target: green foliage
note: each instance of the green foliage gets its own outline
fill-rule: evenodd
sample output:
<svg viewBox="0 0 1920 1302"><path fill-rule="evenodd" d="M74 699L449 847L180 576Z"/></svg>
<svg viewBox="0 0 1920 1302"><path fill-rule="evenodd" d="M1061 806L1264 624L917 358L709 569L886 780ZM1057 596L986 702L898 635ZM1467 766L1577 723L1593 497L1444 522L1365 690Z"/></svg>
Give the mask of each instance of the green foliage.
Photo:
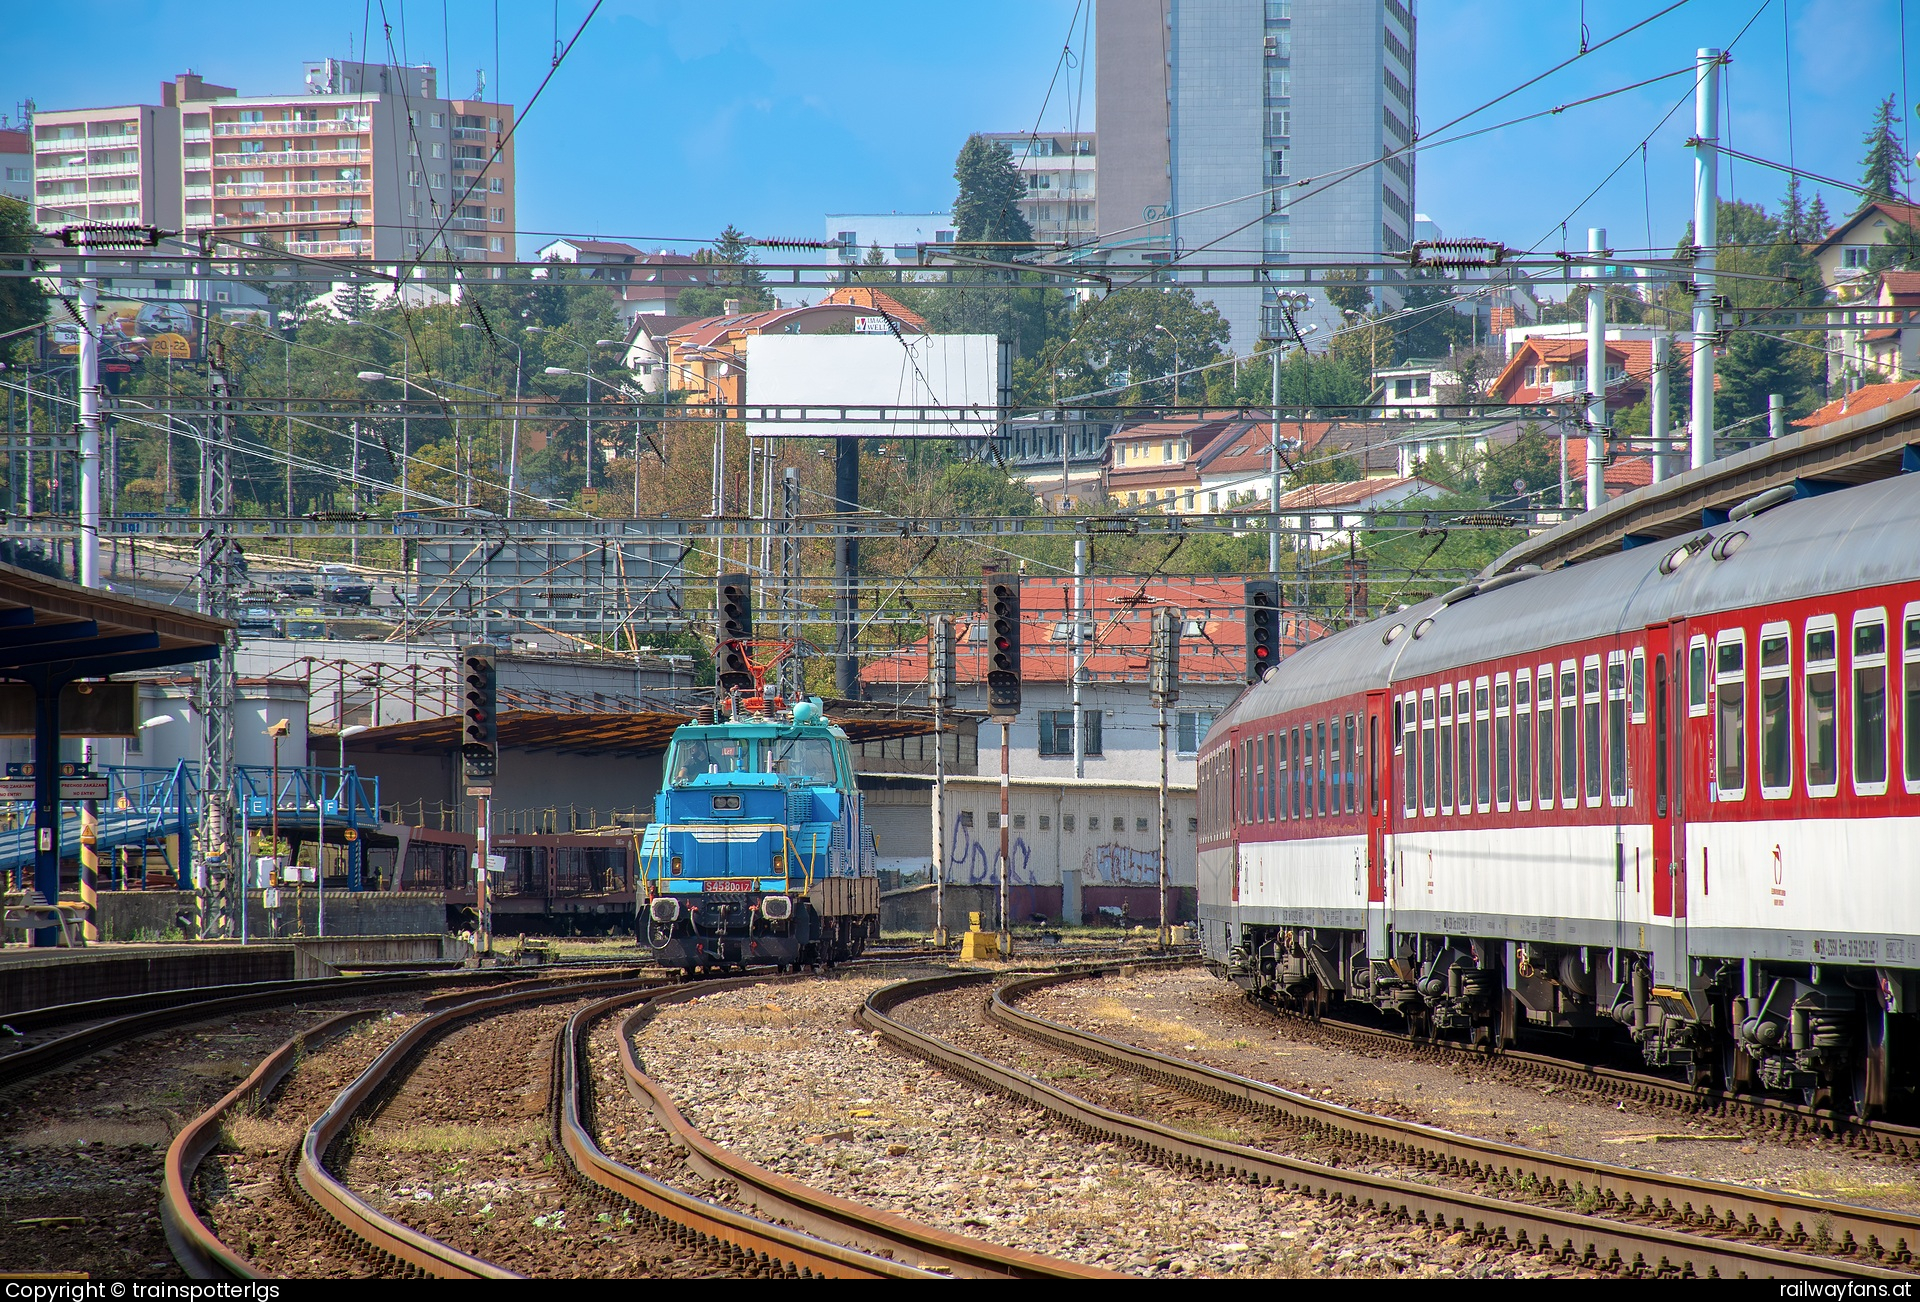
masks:
<svg viewBox="0 0 1920 1302"><path fill-rule="evenodd" d="M1033 239L1032 229L1017 206L1027 190L1007 145L975 134L964 144L955 162L954 176L958 190L953 210L956 239L963 243L1027 243Z"/></svg>
<svg viewBox="0 0 1920 1302"><path fill-rule="evenodd" d="M948 504L947 508L954 516L1026 516L1035 514L1037 509L1031 489L1014 481L999 467L977 462L954 462L940 471L935 482L937 499Z"/></svg>
<svg viewBox="0 0 1920 1302"><path fill-rule="evenodd" d="M1168 377L1175 369L1176 353L1180 370L1188 370L1217 360L1229 340L1229 327L1215 306L1198 302L1190 288L1168 290L1126 289L1081 304L1072 315L1069 337L1058 351L1057 365L1071 376L1074 391L1120 390L1098 399L1096 405L1172 401L1175 386ZM1197 379L1183 390L1196 397L1205 389Z"/></svg>
<svg viewBox="0 0 1920 1302"><path fill-rule="evenodd" d="M743 312L768 311L776 305L774 295L765 288L764 272L747 269L739 278L745 283L735 286L706 287L700 286L683 289L676 299L676 314L688 316L716 316L722 314L726 300L738 299ZM754 264L759 260L745 234L730 224L716 240L711 250L703 249L694 254L695 262L705 264Z"/></svg>
<svg viewBox="0 0 1920 1302"><path fill-rule="evenodd" d="M1398 360L1445 357L1455 348L1470 344L1473 326L1467 317L1453 310L1453 291L1450 283L1417 281L1403 290L1403 310L1409 313L1395 322L1395 355Z"/></svg>
<svg viewBox="0 0 1920 1302"><path fill-rule="evenodd" d="M22 329L46 320L48 307L46 295L39 281L26 278L0 279L0 333ZM0 196L0 255L16 255L28 252L36 232L28 205L8 197ZM16 354L26 355L25 350L31 347L30 338L16 335L13 339L0 340L0 356Z"/></svg>
<svg viewBox="0 0 1920 1302"><path fill-rule="evenodd" d="M1368 373L1348 356L1339 353L1315 354L1296 349L1284 356L1280 364L1280 405L1290 407L1332 407L1364 405L1371 397L1372 385ZM1270 359L1261 356L1240 366L1237 384L1227 367L1210 372L1208 403L1224 406L1268 407L1272 403Z"/></svg>
<svg viewBox="0 0 1920 1302"><path fill-rule="evenodd" d="M1895 110L1895 97L1890 94L1876 105L1873 120L1863 139L1866 152L1862 160L1861 188L1868 196L1890 200L1901 197L1896 181L1904 169L1904 152L1894 128Z"/></svg>

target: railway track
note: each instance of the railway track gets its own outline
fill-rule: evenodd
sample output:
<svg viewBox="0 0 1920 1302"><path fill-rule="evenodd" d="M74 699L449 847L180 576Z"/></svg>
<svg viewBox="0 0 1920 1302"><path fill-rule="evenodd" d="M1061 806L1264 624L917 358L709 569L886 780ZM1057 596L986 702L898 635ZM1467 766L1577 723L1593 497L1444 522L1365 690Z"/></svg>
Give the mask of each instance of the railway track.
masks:
<svg viewBox="0 0 1920 1302"><path fill-rule="evenodd" d="M888 1041L955 1074L1042 1107L1086 1135L1130 1144L1175 1165L1283 1186L1321 1199L1427 1223L1604 1270L1663 1275L1913 1279L1886 1262L1910 1260L1906 1246L1920 1241L1913 1218L1751 1190L1565 1160L1334 1107L1223 1072L1035 1018L1001 998L988 1014L999 1027L1078 1059L1099 1061L1172 1090L1243 1114L1253 1110L1372 1157L1482 1184L1489 1193L1375 1174L1226 1140L1101 1105L1043 1078L910 1026L893 1012L915 1000L991 983L988 973L899 981L875 993L860 1012L861 1021ZM1015 979L1015 992L1074 977L1046 974ZM1802 1252L1768 1242L1776 1235L1786 1243L1830 1244L1837 1252ZM1797 1230L1776 1224L1785 1213ZM1885 1237L1896 1220L1900 1238Z"/></svg>
<svg viewBox="0 0 1920 1302"><path fill-rule="evenodd" d="M1713 1115L1783 1136L1813 1136L1863 1151L1909 1158L1920 1157L1920 1128L1775 1099L1691 1085L1634 1071L1582 1063L1535 1052L1506 1048L1499 1051L1296 1012L1248 995L1249 1003L1324 1043L1366 1050L1387 1048L1437 1061L1470 1061L1478 1066L1499 1065L1513 1074L1692 1115Z"/></svg>
<svg viewBox="0 0 1920 1302"><path fill-rule="evenodd" d="M586 1043L594 1022L638 1001L686 999L770 980L749 976L671 987L654 980L536 985L449 1000L411 1026L350 1084L307 1131L289 1163L289 1182L321 1224L357 1257L396 1273L467 1279L516 1277L514 1272L433 1238L370 1206L327 1166L329 1155L407 1073L433 1041L473 1019L544 1003L591 998L568 1018L553 1039L550 1117L553 1147L564 1159L564 1174L594 1196L630 1212L644 1228L667 1240L678 1255L709 1260L715 1273L785 1277L930 1278L945 1273L998 1277L1107 1277L1109 1273L960 1238L760 1172L755 1197L778 1195L777 1213L802 1228L775 1223L698 1198L607 1157L593 1137L593 1083ZM354 1019L349 1013L289 1041L212 1110L190 1123L170 1160L163 1199L170 1236L180 1227L176 1255L189 1272L201 1278L257 1278L260 1269L210 1232L191 1204L193 1166L217 1142L221 1121L235 1107L266 1096L314 1037L336 1034ZM669 1133L732 1180L759 1170L731 1159L680 1119ZM862 1246L847 1246L806 1232L808 1226L845 1232Z"/></svg>

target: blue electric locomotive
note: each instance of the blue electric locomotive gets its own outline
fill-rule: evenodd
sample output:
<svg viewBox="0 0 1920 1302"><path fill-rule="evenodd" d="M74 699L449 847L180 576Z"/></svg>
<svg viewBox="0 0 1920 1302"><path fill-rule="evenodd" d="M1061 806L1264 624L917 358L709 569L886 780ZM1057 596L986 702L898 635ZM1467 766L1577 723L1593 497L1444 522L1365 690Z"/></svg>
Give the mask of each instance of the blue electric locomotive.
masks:
<svg viewBox="0 0 1920 1302"><path fill-rule="evenodd" d="M677 728L666 759L665 782L642 842L646 938L662 964L690 974L768 963L786 970L835 962L856 956L879 929L874 839L865 821L844 731L825 720L818 700L798 702L789 712L737 712L728 721L697 721Z"/></svg>

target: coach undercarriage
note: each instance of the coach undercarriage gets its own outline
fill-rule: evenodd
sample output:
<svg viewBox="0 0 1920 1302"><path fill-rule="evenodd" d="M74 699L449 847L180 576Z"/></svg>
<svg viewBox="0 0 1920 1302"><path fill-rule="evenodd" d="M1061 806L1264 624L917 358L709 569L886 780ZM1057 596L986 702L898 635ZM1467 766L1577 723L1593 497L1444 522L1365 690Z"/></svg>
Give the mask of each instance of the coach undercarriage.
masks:
<svg viewBox="0 0 1920 1302"><path fill-rule="evenodd" d="M1515 1044L1523 1028L1565 1033L1580 1041L1629 1040L1647 1066L1697 1084L1874 1116L1893 1108L1898 1082L1912 1075L1898 1070L1894 1055L1915 1039L1906 996L1911 973L1877 969L1696 959L1686 986L1656 983L1651 955L1642 952L1433 935L1392 935L1389 958L1369 957L1364 933L1321 928L1243 925L1224 965L1225 975L1261 1001L1314 1016L1349 1002L1398 1016L1415 1035L1502 1048Z"/></svg>

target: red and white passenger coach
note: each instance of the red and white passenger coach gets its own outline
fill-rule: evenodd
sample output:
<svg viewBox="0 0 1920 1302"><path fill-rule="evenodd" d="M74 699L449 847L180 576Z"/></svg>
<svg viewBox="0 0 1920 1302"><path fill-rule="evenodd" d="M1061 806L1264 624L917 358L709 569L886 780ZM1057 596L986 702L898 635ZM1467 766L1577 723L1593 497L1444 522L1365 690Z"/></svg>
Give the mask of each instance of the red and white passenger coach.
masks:
<svg viewBox="0 0 1920 1302"><path fill-rule="evenodd" d="M1247 691L1215 724L1200 752L1200 916L1206 954L1249 991L1310 1007L1345 998L1397 1011L1430 1032L1509 1041L1523 1023L1575 1030L1612 1023L1629 1028L1649 1063L1728 1083L1880 1112L1915 1082L1902 1057L1912 1042L1920 976L1920 474L1773 504L1768 493L1714 528L1551 571L1509 571L1308 645Z"/></svg>

